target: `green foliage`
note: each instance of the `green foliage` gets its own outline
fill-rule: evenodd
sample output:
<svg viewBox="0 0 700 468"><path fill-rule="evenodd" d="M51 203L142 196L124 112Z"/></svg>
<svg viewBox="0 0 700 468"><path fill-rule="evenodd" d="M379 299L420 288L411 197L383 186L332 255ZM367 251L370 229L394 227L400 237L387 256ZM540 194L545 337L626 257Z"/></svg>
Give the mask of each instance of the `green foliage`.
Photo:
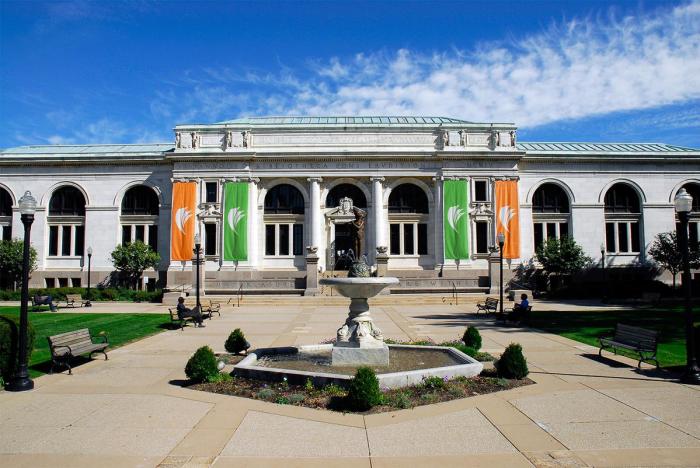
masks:
<svg viewBox="0 0 700 468"><path fill-rule="evenodd" d="M480 334L477 328L470 325L465 332L463 336L462 340L466 346L472 348L477 351L481 348L482 344L482 339Z"/></svg>
<svg viewBox="0 0 700 468"><path fill-rule="evenodd" d="M268 388L263 388L256 394L257 398L265 400L271 399L275 394L275 393L272 389Z"/></svg>
<svg viewBox="0 0 700 468"><path fill-rule="evenodd" d="M302 394L296 393L288 396L289 402L292 404L296 404L300 403L304 401L306 397Z"/></svg>
<svg viewBox="0 0 700 468"><path fill-rule="evenodd" d="M162 290L148 291L119 288L91 288L91 301L110 301L145 302L161 302L163 293ZM87 299L86 288L67 287L65 288L31 288L29 291L30 298L36 295L51 295L55 302L65 300L67 294L80 294L82 298ZM0 290L0 301L20 301L22 292L10 290Z"/></svg>
<svg viewBox="0 0 700 468"><path fill-rule="evenodd" d="M276 400L275 399L275 403L280 404L290 404L290 401L288 397L284 396L278 396Z"/></svg>
<svg viewBox="0 0 700 468"><path fill-rule="evenodd" d="M220 372L215 375L209 377L208 380L209 383L216 383L229 382L233 380L233 376L232 376L228 373L224 372Z"/></svg>
<svg viewBox="0 0 700 468"><path fill-rule="evenodd" d="M152 250L150 246L140 241L137 241L123 245L119 245L111 252L112 262L116 270L120 271L126 278L129 284L134 286L134 289L144 270L151 268L156 268L160 260L160 255Z"/></svg>
<svg viewBox="0 0 700 468"><path fill-rule="evenodd" d="M552 238L548 239L541 245L537 248L536 255L537 260L542 264L544 271L548 274L574 274L584 269L591 261L590 257L586 256L582 248L577 244L573 238L565 236L560 239Z"/></svg>
<svg viewBox="0 0 700 468"><path fill-rule="evenodd" d="M506 349L499 360L494 363L498 376L502 378L515 379L522 379L528 375L529 371L527 366L525 357L523 356L521 344L511 343Z"/></svg>
<svg viewBox="0 0 700 468"><path fill-rule="evenodd" d="M657 234L649 250L650 257L663 268L671 273L673 278L673 286L676 287L676 275L683 270L683 259L681 250L679 246L676 231L671 232L661 233ZM700 243L693 243L689 241L689 260L691 268L700 268Z"/></svg>
<svg viewBox="0 0 700 468"><path fill-rule="evenodd" d="M413 405L410 396L406 391L400 391L388 398L387 404L393 407L404 409L411 408Z"/></svg>
<svg viewBox="0 0 700 468"><path fill-rule="evenodd" d="M430 390L440 389L444 388L446 383L444 379L438 376L432 376L428 377L424 377L422 381L422 386L426 389L432 389Z"/></svg>
<svg viewBox="0 0 700 468"><path fill-rule="evenodd" d="M225 348L229 353L238 354L241 352L246 350L249 346L249 344L240 328L236 328L233 332L231 332L225 343Z"/></svg>
<svg viewBox="0 0 700 468"><path fill-rule="evenodd" d="M15 282L21 283L22 275L24 242L18 239L10 240L0 241L0 279L11 284ZM30 273L35 270L37 263L36 264L37 255L36 250L30 245L29 252L29 269Z"/></svg>
<svg viewBox="0 0 700 468"><path fill-rule="evenodd" d="M363 366L358 368L354 377L349 386L346 402L349 407L357 411L364 411L368 410L382 402L382 395L379 388L379 382L373 369L369 367Z"/></svg>
<svg viewBox="0 0 700 468"><path fill-rule="evenodd" d="M328 396L339 396L344 394L345 392L343 388L336 384L331 383L323 387L323 393Z"/></svg>
<svg viewBox="0 0 700 468"><path fill-rule="evenodd" d="M307 392L313 391L315 388L313 382L311 378L307 378L305 382L305 383L304 387Z"/></svg>
<svg viewBox="0 0 700 468"><path fill-rule="evenodd" d="M186 376L195 383L208 382L216 377L219 373L215 356L211 348L207 346L203 346L198 349L187 362L185 369Z"/></svg>
<svg viewBox="0 0 700 468"><path fill-rule="evenodd" d="M18 362L19 318L12 318L0 316L0 378L7 382L14 373ZM33 349L35 337L35 328L28 322L27 339L27 346L28 358L30 358Z"/></svg>

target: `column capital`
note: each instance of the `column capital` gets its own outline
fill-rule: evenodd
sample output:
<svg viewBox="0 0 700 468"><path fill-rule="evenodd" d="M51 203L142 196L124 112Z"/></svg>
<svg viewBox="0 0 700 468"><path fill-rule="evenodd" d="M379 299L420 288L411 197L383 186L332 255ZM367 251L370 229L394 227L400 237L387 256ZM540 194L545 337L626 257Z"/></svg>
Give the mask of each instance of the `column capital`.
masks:
<svg viewBox="0 0 700 468"><path fill-rule="evenodd" d="M386 180L385 177L381 176L370 176L369 179L373 182L383 182Z"/></svg>
<svg viewBox="0 0 700 468"><path fill-rule="evenodd" d="M306 180L309 182L317 182L319 183L323 182L323 178L319 176L315 176L313 177L308 177Z"/></svg>

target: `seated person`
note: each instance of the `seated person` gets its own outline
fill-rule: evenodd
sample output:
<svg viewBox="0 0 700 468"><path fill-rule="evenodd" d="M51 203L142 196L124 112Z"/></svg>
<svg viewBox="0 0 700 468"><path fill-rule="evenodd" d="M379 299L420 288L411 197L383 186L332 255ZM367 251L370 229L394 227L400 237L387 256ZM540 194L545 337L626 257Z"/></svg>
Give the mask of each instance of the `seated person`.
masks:
<svg viewBox="0 0 700 468"><path fill-rule="evenodd" d="M519 304L515 304L512 311L508 315L508 320L513 321L522 321L526 314L529 306L528 295L523 293L521 296L521 301Z"/></svg>
<svg viewBox="0 0 700 468"><path fill-rule="evenodd" d="M177 312L180 319L187 317L192 317L196 323L200 327L206 327L203 323L203 319L200 308L196 307L192 309L187 308L184 303L184 297L179 297L178 299Z"/></svg>
<svg viewBox="0 0 700 468"><path fill-rule="evenodd" d="M53 299L51 295L43 296L35 295L33 299L35 305L48 305L50 309L50 311L55 312L57 311L57 306L53 303Z"/></svg>

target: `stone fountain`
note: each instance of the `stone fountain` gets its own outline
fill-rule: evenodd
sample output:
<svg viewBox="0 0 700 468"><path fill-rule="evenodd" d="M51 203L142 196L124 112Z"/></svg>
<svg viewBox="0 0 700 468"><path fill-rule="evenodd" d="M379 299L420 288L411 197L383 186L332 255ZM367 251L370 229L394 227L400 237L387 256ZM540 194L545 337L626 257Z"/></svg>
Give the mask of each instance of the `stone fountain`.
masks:
<svg viewBox="0 0 700 468"><path fill-rule="evenodd" d="M348 278L328 278L320 280L320 284L332 286L343 296L351 299L348 317L345 322L337 331L337 339L332 350L332 366L377 365L386 367L389 363L389 348L384 342L384 338L381 331L373 322L368 299L377 295L386 287L400 283L397 277L368 277L369 268L362 262L353 262ZM356 276L358 272L368 276Z"/></svg>

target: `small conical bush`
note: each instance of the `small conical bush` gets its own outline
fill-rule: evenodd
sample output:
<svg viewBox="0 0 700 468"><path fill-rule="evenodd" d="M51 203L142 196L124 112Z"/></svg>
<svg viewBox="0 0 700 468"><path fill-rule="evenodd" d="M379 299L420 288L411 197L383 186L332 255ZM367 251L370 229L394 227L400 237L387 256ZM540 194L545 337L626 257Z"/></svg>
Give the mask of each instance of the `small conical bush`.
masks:
<svg viewBox="0 0 700 468"><path fill-rule="evenodd" d="M522 379L526 377L529 372L525 358L522 352L521 344L511 343L506 349L499 360L494 364L499 377L513 379Z"/></svg>

